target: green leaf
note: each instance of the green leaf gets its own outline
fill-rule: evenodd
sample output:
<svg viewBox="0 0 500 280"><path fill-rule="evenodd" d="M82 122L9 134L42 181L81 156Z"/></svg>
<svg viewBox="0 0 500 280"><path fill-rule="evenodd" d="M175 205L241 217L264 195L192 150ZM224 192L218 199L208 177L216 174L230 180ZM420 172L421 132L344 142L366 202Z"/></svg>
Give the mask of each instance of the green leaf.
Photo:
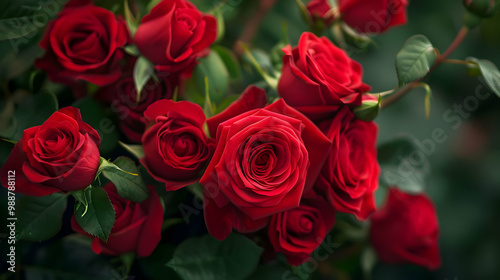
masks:
<svg viewBox="0 0 500 280"><path fill-rule="evenodd" d="M220 46L212 46L212 50L216 52L222 60L230 76L230 79L235 80L241 78L241 71L240 66L238 60L236 56L230 49Z"/></svg>
<svg viewBox="0 0 500 280"><path fill-rule="evenodd" d="M138 49L136 45L128 45L124 47L125 52L129 54L130 55L134 56L138 56L140 55L140 51Z"/></svg>
<svg viewBox="0 0 500 280"><path fill-rule="evenodd" d="M416 193L423 192L430 169L427 156L431 155L434 151L414 138L409 136L401 136L378 147L378 161L381 167L380 184L386 187L397 187L403 191L410 193Z"/></svg>
<svg viewBox="0 0 500 280"><path fill-rule="evenodd" d="M41 197L36 197L24 196L20 201L17 213L17 218L18 216L16 239L23 239L31 241L36 241L45 240L57 234L61 228L63 214L67 204L67 195L59 193L55 193L50 195Z"/></svg>
<svg viewBox="0 0 500 280"><path fill-rule="evenodd" d="M500 72L496 66L491 62L487 60L478 59L476 58L471 57L466 60L476 63L479 67L481 74L489 88L498 96L500 97Z"/></svg>
<svg viewBox="0 0 500 280"><path fill-rule="evenodd" d="M400 86L402 86L413 81L420 79L426 76L435 62L437 55L431 42L423 35L415 35L407 40L402 49L398 53L396 57L396 68Z"/></svg>
<svg viewBox="0 0 500 280"><path fill-rule="evenodd" d="M361 255L361 260L360 258L361 263L361 267L364 275L365 275L365 279L369 279L371 275L373 269L377 262L378 257L376 252L373 247L369 246L364 249Z"/></svg>
<svg viewBox="0 0 500 280"><path fill-rule="evenodd" d="M156 79L156 77L154 71L154 65L147 59L143 56L139 56L134 66L133 74L134 76L134 82L136 89L137 93L137 97L136 100L139 101L141 97L141 94L142 90L149 80L152 78Z"/></svg>
<svg viewBox="0 0 500 280"><path fill-rule="evenodd" d="M257 50L250 51L245 44L241 44L245 52L243 59L248 61L252 66L254 66L257 71L271 88L276 89L278 84L278 79L273 76L274 73L272 73L273 69L271 58L265 53L261 51Z"/></svg>
<svg viewBox="0 0 500 280"><path fill-rule="evenodd" d="M224 4L219 4L209 11L207 12L212 15L216 18L217 22L217 35L216 42L217 42L223 39L225 31L225 23L223 15L223 11L222 8Z"/></svg>
<svg viewBox="0 0 500 280"><path fill-rule="evenodd" d="M133 38L137 29L138 25L138 21L137 20L132 13L129 7L128 0L124 0L124 14L126 23L128 28L130 32L131 37Z"/></svg>
<svg viewBox="0 0 500 280"><path fill-rule="evenodd" d="M0 41L7 40L27 38L32 38L39 32L41 32L50 19L54 18L68 0L63 0L55 2L48 0L26 0L20 1L10 0L4 0L0 5Z"/></svg>
<svg viewBox="0 0 500 280"><path fill-rule="evenodd" d="M107 242L111 230L115 221L115 211L104 189L100 187L91 187L85 194L89 203L87 212L84 214L85 209L82 207L75 209L75 218L79 225L88 233L93 236L97 236L104 241Z"/></svg>
<svg viewBox="0 0 500 280"><path fill-rule="evenodd" d="M201 237L188 239L178 246L171 261L167 265L172 268L185 280L229 279L234 280L243 279L251 274L257 266L258 262L263 251L263 249L250 240L238 234L233 233L223 241L219 241L208 235Z"/></svg>
<svg viewBox="0 0 500 280"><path fill-rule="evenodd" d="M11 117L11 121L9 127L5 127L0 130L0 135L11 140L19 140L22 136L24 130L31 127L40 125L56 111L58 110L58 102L56 97L51 92L46 91L32 95L24 99L24 100L14 112Z"/></svg>
<svg viewBox="0 0 500 280"><path fill-rule="evenodd" d="M78 100L71 105L80 109L83 121L88 124L98 132L101 139L101 146L98 148L102 156L111 153L117 145L119 137L118 127L114 122L110 111L105 108L92 97L88 96Z"/></svg>
<svg viewBox="0 0 500 280"><path fill-rule="evenodd" d="M113 162L114 165L105 164L106 167L102 169L102 174L116 186L118 194L125 199L140 203L149 197L149 192L139 173L139 171L133 160L123 156L118 158Z"/></svg>
<svg viewBox="0 0 500 280"><path fill-rule="evenodd" d="M144 157L145 156L144 153L143 147L142 145L126 144L120 141L119 144L138 159L140 159Z"/></svg>
<svg viewBox="0 0 500 280"><path fill-rule="evenodd" d="M229 73L227 69L223 60L216 51L211 51L207 57L201 59L198 65L194 68L192 79L194 82L198 91L201 93L205 93L205 77L208 77L208 93L211 100L217 104L225 98L229 84Z"/></svg>

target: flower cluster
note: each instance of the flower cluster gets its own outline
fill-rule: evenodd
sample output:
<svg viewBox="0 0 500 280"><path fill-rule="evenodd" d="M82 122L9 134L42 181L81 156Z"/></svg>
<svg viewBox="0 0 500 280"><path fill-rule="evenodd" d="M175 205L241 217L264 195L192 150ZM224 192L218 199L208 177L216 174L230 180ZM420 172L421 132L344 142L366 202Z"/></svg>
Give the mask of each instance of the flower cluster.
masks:
<svg viewBox="0 0 500 280"><path fill-rule="evenodd" d="M370 96L371 87L363 82L363 67L327 37L303 31L296 45L286 45L282 50L282 65L275 89L248 85L238 98L214 110L208 91L201 103L187 83L201 59L208 56L219 32L217 18L201 11L187 0L161 0L134 28L122 17L87 0L69 2L48 26L40 44L45 54L35 62L36 67L45 72L51 81L70 86L76 99L91 96L114 113L125 141L139 147L136 164L144 168L145 173L168 192L202 187L204 220L208 233L218 240L224 240L234 231L258 239L270 253L282 253L291 265L299 265L307 261L333 228L338 213L352 214L361 222L371 219L370 238L382 261L393 263L412 262L435 270L440 264L437 244L438 226L434 207L426 196L405 194L391 188L386 207L377 211L374 193L378 189L380 170L376 149L378 126L374 121L358 118L355 112ZM17 192L32 196L44 196L59 192L72 194L79 206L87 210L71 219L72 230L94 239L90 248L97 254L116 255L134 252L141 257L149 256L162 238L162 225L165 205L154 185L144 184L145 199L128 195L136 185L124 189L113 176L139 176L118 166L111 176L99 151L102 135L82 120L79 109L69 106L56 111L42 125L26 129L0 171L18 169ZM340 1L334 10L327 1L314 0L307 4L310 18L327 26L342 21L360 33L379 33L406 22L406 0ZM105 238L92 232L82 219L91 211L98 211L86 198L89 189L103 189L114 211L113 222ZM138 74L145 61L152 73L144 81L138 81ZM96 183L101 172L111 181L101 187ZM8 188L7 179L2 176L2 184ZM93 91L89 83L99 87Z"/></svg>

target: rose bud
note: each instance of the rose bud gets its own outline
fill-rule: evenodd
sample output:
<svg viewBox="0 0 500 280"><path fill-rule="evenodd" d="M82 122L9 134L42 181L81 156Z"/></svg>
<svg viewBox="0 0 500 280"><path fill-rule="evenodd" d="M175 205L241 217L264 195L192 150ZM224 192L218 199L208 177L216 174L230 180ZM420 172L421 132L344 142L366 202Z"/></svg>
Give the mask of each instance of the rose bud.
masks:
<svg viewBox="0 0 500 280"><path fill-rule="evenodd" d="M91 236L84 231L77 222L75 217L73 216L70 224L75 232L94 238L91 247L94 253L114 256L134 252L140 257L145 257L150 255L160 241L161 237L161 231L163 220L163 208L159 198L153 186L147 186L149 191L149 197L141 203L132 202L119 196L114 183L108 183L104 188L113 206L115 212L116 218L108 239L106 243L98 237Z"/></svg>
<svg viewBox="0 0 500 280"><path fill-rule="evenodd" d="M307 3L306 7L311 18L313 22L317 26L318 22L322 22L324 26L328 26L333 22L334 18L335 20L333 10L329 2L329 0L313 0L308 3Z"/></svg>
<svg viewBox="0 0 500 280"><path fill-rule="evenodd" d="M207 55L209 51L208 47L214 42L217 37L217 23L215 17L210 15L201 13L191 2L184 0L163 0L155 6L148 15L144 16L135 34L134 40L140 52L154 64L156 69L161 72L180 72L185 76L190 76L193 68L197 63L197 58Z"/></svg>
<svg viewBox="0 0 500 280"><path fill-rule="evenodd" d="M79 109L71 107L65 107L54 113L41 125L24 130L22 138L15 146L6 162L1 168L1 174L7 174L7 170L14 170L16 174L16 192L32 196L44 196L60 191L69 192L83 189L92 183L98 170L100 159L99 148L101 139L96 131L83 121ZM7 176L2 176L2 185L8 188Z"/></svg>
<svg viewBox="0 0 500 280"><path fill-rule="evenodd" d="M186 101L175 102L171 100L160 100L150 105L144 113L147 123L147 128L142 138L142 142L144 149L144 158L140 159L141 163L145 166L150 174L158 181L164 182L168 191L176 190L196 182L201 177L201 173L206 166L214 149L214 140L207 137L203 129L205 121L205 116L203 111L199 105Z"/></svg>
<svg viewBox="0 0 500 280"><path fill-rule="evenodd" d="M100 86L112 83L119 78L121 71L120 61L124 54L123 46L127 44L130 39L128 31L124 20L115 16L111 11L95 6L89 1L70 1L54 20L49 23L42 40L39 45L45 52L43 57L35 61L35 66L47 73L48 77L55 82L76 86L78 80L84 80ZM76 96L81 97L81 92Z"/></svg>
<svg viewBox="0 0 500 280"><path fill-rule="evenodd" d="M439 226L435 208L432 202L427 196L422 194L416 195L406 194L395 188L391 188L386 205L371 217L370 240L380 259L383 262L394 264L401 264L410 263L425 267L430 270L434 270L440 267L441 263L438 245Z"/></svg>
<svg viewBox="0 0 500 280"><path fill-rule="evenodd" d="M359 63L349 58L343 50L337 47L325 37L319 38L311 33L305 32L300 37L298 46L294 47L288 46L283 49L284 53L282 73L278 86L279 95L290 105L314 121L317 122L323 119L332 117L339 108L345 105L354 106L362 105L362 93L369 91L370 87L362 82L362 68Z"/></svg>
<svg viewBox="0 0 500 280"><path fill-rule="evenodd" d="M464 0L463 2L468 11L480 17L489 17L493 16L496 5L495 1L493 0Z"/></svg>
<svg viewBox="0 0 500 280"><path fill-rule="evenodd" d="M325 196L337 211L354 214L358 219L363 220L375 211L374 191L378 188L380 169L377 159L376 141L377 137L377 125L373 122L367 122L357 119L347 107L343 107L332 120L326 121L320 124L320 128L332 142L332 149L315 185L317 192Z"/></svg>
<svg viewBox="0 0 500 280"><path fill-rule="evenodd" d="M393 27L406 24L407 20L406 10L409 3L409 0L339 0L339 10L343 21L356 30L361 33L381 33Z"/></svg>
<svg viewBox="0 0 500 280"><path fill-rule="evenodd" d="M265 227L271 215L294 208L298 206L304 190L311 189L314 182L330 148L330 143L321 131L306 117L286 104L282 99L268 106L247 111L245 109L258 107L257 103L265 100L265 92L254 87L254 90L247 89L242 97L221 113L222 117L215 116L218 122L216 135L217 145L214 155L200 181L204 188L204 208L205 220L209 233L221 241L230 234L232 228L244 233L253 232ZM216 126L209 120L211 127Z"/></svg>

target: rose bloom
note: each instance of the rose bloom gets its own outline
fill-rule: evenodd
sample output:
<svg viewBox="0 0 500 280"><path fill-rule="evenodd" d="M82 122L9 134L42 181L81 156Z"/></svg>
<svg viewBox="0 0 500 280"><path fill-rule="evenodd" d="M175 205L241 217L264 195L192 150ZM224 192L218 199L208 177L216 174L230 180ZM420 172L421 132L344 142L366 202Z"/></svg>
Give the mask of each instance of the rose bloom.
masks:
<svg viewBox="0 0 500 280"><path fill-rule="evenodd" d="M119 78L121 69L120 62L124 54L123 46L127 44L130 39L124 20L115 16L112 12L103 8L94 6L90 1L70 1L58 15L56 19L50 22L40 43L40 47L45 50L44 56L35 61L35 66L47 73L48 77L55 82L73 85L79 80L84 80L101 86L111 83Z"/></svg>
<svg viewBox="0 0 500 280"><path fill-rule="evenodd" d="M354 214L359 219L364 220L375 211L374 191L378 188L380 169L377 159L376 141L377 137L377 125L373 122L367 122L356 119L352 112L346 106L337 113L333 120L324 122L319 125L322 130L332 142L332 149L326 162L315 185L316 190L325 196L332 204L337 211Z"/></svg>
<svg viewBox="0 0 500 280"><path fill-rule="evenodd" d="M278 88L279 95L290 105L314 121L318 121L333 116L336 111L344 105L356 106L361 105L361 94L370 91L370 87L362 82L362 68L359 63L349 58L343 50L337 47L325 37L319 38L311 33L305 32L300 37L298 46L293 48L289 45L284 48L282 75L279 81Z"/></svg>
<svg viewBox="0 0 500 280"><path fill-rule="evenodd" d="M94 253L114 256L132 252L136 253L140 257L145 257L150 255L160 241L161 237L161 231L163 220L163 208L159 198L153 186L147 186L149 191L149 197L141 203L132 202L119 196L114 184L108 183L104 188L112 204L115 211L116 218L107 242L105 242L99 238L91 236L84 231L77 222L75 217L73 216L70 224L75 232L94 238L91 247Z"/></svg>
<svg viewBox="0 0 500 280"><path fill-rule="evenodd" d="M253 232L265 227L271 215L297 207L304 189L310 189L330 149L330 143L324 135L313 123L300 113L286 104L282 99L268 106L247 111L246 108L256 108L265 103L265 91L251 86L242 96L216 118L218 124L208 121L209 126L217 126L216 140L217 146L214 155L200 181L204 188L204 207L205 221L210 234L221 241L228 236L233 228L240 232ZM257 105L253 102L263 102Z"/></svg>
<svg viewBox="0 0 500 280"><path fill-rule="evenodd" d="M65 107L54 113L41 125L24 130L22 138L15 146L7 160L0 170L1 174L6 174L10 169L16 172L16 192L32 196L43 196L62 191L74 191L83 189L92 183L96 174L100 160L99 148L101 139L96 131L87 124L83 122L79 109L71 107ZM2 185L8 188L7 176L2 176Z"/></svg>
<svg viewBox="0 0 500 280"><path fill-rule="evenodd" d="M203 111L199 105L186 101L175 102L171 100L160 100L150 105L144 113L147 123L147 129L142 138L142 142L144 149L144 158L139 159L155 179L166 184L166 189L170 191L178 189L198 181L214 149L214 140L207 137L203 129L205 121L205 116Z"/></svg>
<svg viewBox="0 0 500 280"><path fill-rule="evenodd" d="M303 197L298 207L272 216L269 224L268 235L275 252L279 252L284 254L291 265L297 266L308 261L312 252L321 245L323 240L333 227L335 219L335 213L332 207L324 197L318 195L311 191Z"/></svg>
<svg viewBox="0 0 500 280"><path fill-rule="evenodd" d="M339 10L342 16L342 20L361 33L380 33L385 31L392 27L407 24L407 19L406 10L409 3L409 0L372 0L368 1L364 0L339 0Z"/></svg>
<svg viewBox="0 0 500 280"><path fill-rule="evenodd" d="M386 263L399 264L410 263L425 267L430 270L434 270L440 267L441 263L438 244L439 226L435 207L432 202L426 195L420 194L418 195L406 194L395 188L391 188L386 205L371 217L370 240L377 252L381 261Z"/></svg>
<svg viewBox="0 0 500 280"><path fill-rule="evenodd" d="M133 77L132 68L128 71L113 84L100 88L96 94L97 98L111 105L112 110L117 113L121 130L132 142L140 142L146 127L143 118L143 114L147 107L158 100L165 99L171 99L173 95L175 88L178 84L178 79L172 75L164 76L158 75L159 81L149 80L144 87L141 93L140 99L137 102L137 93Z"/></svg>
<svg viewBox="0 0 500 280"><path fill-rule="evenodd" d="M319 21L323 22L326 26L330 25L334 20L334 15L332 11L332 7L330 5L329 0L313 0L309 2L308 2L306 6L310 16L313 21L313 23L317 23Z"/></svg>
<svg viewBox="0 0 500 280"><path fill-rule="evenodd" d="M210 15L201 13L191 2L184 0L163 0L154 7L148 15L144 16L138 28L134 38L135 43L142 54L155 64L156 70L163 72L181 72L186 76L190 76L192 70L197 63L197 58L208 54L209 50L208 47L214 42L217 37L217 23L215 17Z"/></svg>

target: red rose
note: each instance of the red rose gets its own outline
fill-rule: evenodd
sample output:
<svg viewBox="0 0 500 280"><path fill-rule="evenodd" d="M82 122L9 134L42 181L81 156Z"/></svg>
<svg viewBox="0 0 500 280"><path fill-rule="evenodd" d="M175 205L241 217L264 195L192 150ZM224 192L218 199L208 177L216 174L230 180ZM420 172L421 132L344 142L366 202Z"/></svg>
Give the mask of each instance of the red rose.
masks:
<svg viewBox="0 0 500 280"><path fill-rule="evenodd" d="M392 27L406 24L407 20L406 9L409 3L408 0L372 0L368 1L364 0L339 0L339 8L343 21L361 33L381 33Z"/></svg>
<svg viewBox="0 0 500 280"><path fill-rule="evenodd" d="M192 69L197 63L197 58L208 54L208 47L214 42L217 37L217 24L216 20L213 16L201 13L191 2L184 0L163 0L151 10L150 14L146 15L142 20L138 28L134 38L135 43L142 54L155 64L155 68L159 71L164 72L182 72L188 76L191 74Z"/></svg>
<svg viewBox="0 0 500 280"><path fill-rule="evenodd" d="M107 242L105 242L99 238L91 236L84 231L77 222L73 215L71 222L73 230L81 234L94 238L91 247L95 254L118 255L134 252L140 257L145 257L150 255L160 241L161 237L161 231L163 220L163 208L159 198L153 186L147 186L149 190L149 197L141 203L132 202L119 196L114 184L108 183L104 188L115 210L116 218Z"/></svg>
<svg viewBox="0 0 500 280"><path fill-rule="evenodd" d="M200 181L204 187L205 221L210 234L220 240L228 236L233 227L240 232L252 232L262 228L267 224L269 216L298 206L304 188L310 189L329 151L330 142L312 122L281 100L263 108L242 113L243 108L251 108L255 105L245 102L251 100L259 102L265 98L265 92L261 90L247 90L241 98L227 110L223 112L224 118L220 118L216 135L217 145L214 155Z"/></svg>
<svg viewBox="0 0 500 280"><path fill-rule="evenodd" d="M23 137L15 146L6 162L0 170L0 174L7 174L7 170L14 170L16 174L16 192L34 196L42 196L61 191L74 191L82 189L91 184L96 174L100 160L99 148L100 144L100 138L97 132L87 124L83 122L79 110L72 107L65 107L54 113L41 125L24 130ZM8 187L7 176L2 176L2 186Z"/></svg>
<svg viewBox="0 0 500 280"><path fill-rule="evenodd" d="M56 19L50 22L39 46L46 51L44 56L35 62L35 66L46 72L52 81L73 85L79 80L84 80L101 86L111 83L120 77L120 61L125 51L121 48L129 41L129 35L125 22L121 19L117 19L113 13L103 8L94 6L88 0L80 4L76 2L71 2L61 11Z"/></svg>
<svg viewBox="0 0 500 280"><path fill-rule="evenodd" d="M377 136L377 125L373 122L367 122L356 119L348 108L344 107L337 114L334 119L320 124L322 130L332 142L332 149L328 158L315 185L318 192L324 194L332 204L337 211L355 214L357 218L364 220L375 211L374 191L377 190L380 170L377 158L376 142Z"/></svg>
<svg viewBox="0 0 500 280"><path fill-rule="evenodd" d="M313 0L308 3L307 3L306 7L314 23L318 21L322 21L325 25L329 25L333 22L334 18L334 16L332 8L329 2L329 0Z"/></svg>
<svg viewBox="0 0 500 280"><path fill-rule="evenodd" d="M205 116L203 111L199 105L186 101L175 102L171 100L160 100L149 106L144 113L148 123L148 127L142 138L145 157L140 160L152 176L157 180L165 183L167 191L175 190L196 182L199 178L211 155L214 148L213 139L209 139L204 132L203 127L205 120Z"/></svg>
<svg viewBox="0 0 500 280"><path fill-rule="evenodd" d="M127 71L127 73L114 83L98 90L96 97L111 105L112 110L117 113L119 119L122 132L131 140L135 142L140 142L146 127L143 118L143 114L147 107L158 100L165 99L171 99L174 91L178 83L177 78L172 76L158 77L161 78L157 82L152 79L150 79L141 92L141 97L137 102L137 93L133 78L133 71Z"/></svg>
<svg viewBox="0 0 500 280"><path fill-rule="evenodd" d="M325 37L319 38L311 33L306 32L301 35L298 46L293 48L289 45L283 49L284 53L282 73L278 86L279 95L290 105L314 121L330 117L343 105L361 105L361 97L362 93L369 91L370 87L362 82L362 68L359 63L349 58L343 50L337 47Z"/></svg>
<svg viewBox="0 0 500 280"><path fill-rule="evenodd" d="M374 214L371 218L370 239L371 243L377 251L381 261L396 264L411 263L425 267L431 270L437 269L441 264L438 244L439 226L435 208L431 200L425 195L413 195L404 193L395 188L391 188L389 192L388 200L385 206Z"/></svg>
<svg viewBox="0 0 500 280"><path fill-rule="evenodd" d="M297 266L309 260L311 254L323 241L332 228L335 220L335 214L333 209L329 203L322 197L311 191L303 197L299 207L272 216L269 224L268 235L275 252L279 252L284 254L291 265Z"/></svg>

